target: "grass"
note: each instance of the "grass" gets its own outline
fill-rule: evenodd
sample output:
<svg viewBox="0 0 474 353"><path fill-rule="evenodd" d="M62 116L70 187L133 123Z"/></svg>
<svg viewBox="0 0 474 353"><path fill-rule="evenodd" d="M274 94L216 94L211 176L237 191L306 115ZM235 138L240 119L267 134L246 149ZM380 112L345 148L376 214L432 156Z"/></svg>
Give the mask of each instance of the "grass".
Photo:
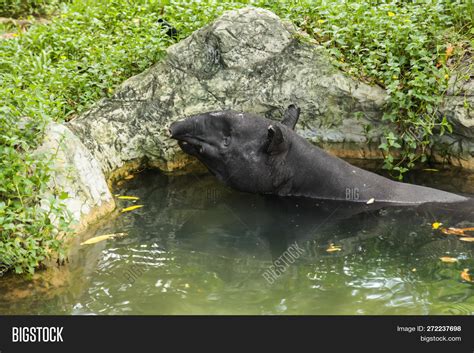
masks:
<svg viewBox="0 0 474 353"><path fill-rule="evenodd" d="M61 122L81 113L99 99L110 95L114 88L127 78L144 70L162 58L167 47L213 20L226 10L245 6L249 4L270 9L283 18L290 20L326 47L341 69L353 76L388 89L389 99L384 119L391 123L380 146L386 156L384 166L398 178L419 162L425 161L433 136L450 130L449 124L437 112L437 106L444 95L451 72L468 48L473 46L473 4L469 1L414 0L410 1L339 0L263 1L156 1L150 0L46 1L8 0L1 15L10 17L51 16L49 25L33 25L25 32L13 27L0 29L15 32L15 39L0 40L0 94L3 100L0 110L0 274L7 270L31 274L46 260L64 256L63 243L58 236L68 232L68 218L61 203L62 190L56 190L58 199L53 201L49 209L40 208L38 196L46 186L50 177L50 155L38 155L32 153L41 142L45 127L49 121ZM170 37L163 18L178 30L177 36ZM49 222L50 212L60 218L60 225L54 225Z"/></svg>

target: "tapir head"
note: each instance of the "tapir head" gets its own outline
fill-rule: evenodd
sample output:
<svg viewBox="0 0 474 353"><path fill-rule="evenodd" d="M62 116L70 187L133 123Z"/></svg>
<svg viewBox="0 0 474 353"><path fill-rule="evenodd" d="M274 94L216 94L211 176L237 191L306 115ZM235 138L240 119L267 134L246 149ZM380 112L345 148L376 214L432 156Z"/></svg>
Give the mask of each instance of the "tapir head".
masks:
<svg viewBox="0 0 474 353"><path fill-rule="evenodd" d="M284 120L280 123L263 118L254 115L227 110L228 111L210 112L191 116L182 121L174 122L170 128L171 137L176 140L183 151L198 158L216 177L226 184L241 191L263 193L272 192L282 186L289 177L289 172L285 165L286 156L291 144L288 135L296 124L300 111L296 106L290 105L285 113Z"/></svg>

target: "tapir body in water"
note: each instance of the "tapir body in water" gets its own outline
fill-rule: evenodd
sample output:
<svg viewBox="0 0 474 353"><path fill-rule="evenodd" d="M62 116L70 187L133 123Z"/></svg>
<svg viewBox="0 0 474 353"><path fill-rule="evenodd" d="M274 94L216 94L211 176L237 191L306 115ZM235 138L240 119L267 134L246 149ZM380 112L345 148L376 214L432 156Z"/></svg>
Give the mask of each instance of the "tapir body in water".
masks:
<svg viewBox="0 0 474 353"><path fill-rule="evenodd" d="M183 151L198 158L219 180L231 187L241 191L255 193L337 200L347 200L368 203L377 202L401 204L420 204L430 202L439 202L446 203L467 201L465 197L436 189L393 181L381 176L354 166L341 159L329 154L305 140L294 131L300 112L296 106L290 105L286 111L282 122L277 122L251 114L228 110L198 114L172 124L170 128L171 137L177 140Z"/></svg>

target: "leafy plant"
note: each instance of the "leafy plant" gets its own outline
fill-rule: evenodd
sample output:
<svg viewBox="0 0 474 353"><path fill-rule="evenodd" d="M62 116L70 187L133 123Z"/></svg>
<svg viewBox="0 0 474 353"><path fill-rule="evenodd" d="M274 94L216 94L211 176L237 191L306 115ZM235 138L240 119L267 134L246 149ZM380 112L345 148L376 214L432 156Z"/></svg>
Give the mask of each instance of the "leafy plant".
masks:
<svg viewBox="0 0 474 353"><path fill-rule="evenodd" d="M127 1L77 1L64 8L64 12L48 25L33 25L27 32L17 31L13 39L0 40L0 93L2 100L0 111L0 264L2 269L12 269L17 273L33 273L35 268L45 261L57 256L62 257L64 252L61 234L68 233L68 218L64 207L53 198L48 206L40 205L39 195L43 193L50 179L50 155L40 155L32 152L41 144L45 127L50 121L63 121L81 112L102 97L110 95L114 87L129 77L144 70L162 57L166 47L175 41L166 34L167 30L159 20L162 7L145 1L136 1L132 7ZM55 190L55 195L60 199L64 194L62 190ZM56 218L60 223L52 224L49 218Z"/></svg>
<svg viewBox="0 0 474 353"><path fill-rule="evenodd" d="M385 155L384 168L389 169L399 179L419 161L426 162L428 149L434 134L443 134L446 130L451 132L451 128L446 119L438 113L437 109L446 91L451 70L463 54L473 33L472 26L473 4L465 1L435 1L431 0L393 1L322 1L299 1L297 6L288 11L283 10L283 14L310 34L328 49L341 68L350 74L368 82L382 86L387 90L389 98L383 119L391 123L380 146ZM271 6L281 6L272 1Z"/></svg>

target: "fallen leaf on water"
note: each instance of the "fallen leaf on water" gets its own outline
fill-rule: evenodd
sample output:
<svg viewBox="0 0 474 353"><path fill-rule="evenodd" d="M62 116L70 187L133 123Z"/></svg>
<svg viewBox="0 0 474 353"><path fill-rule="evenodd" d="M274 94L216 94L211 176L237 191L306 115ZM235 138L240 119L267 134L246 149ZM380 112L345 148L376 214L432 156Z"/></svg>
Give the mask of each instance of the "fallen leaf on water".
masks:
<svg viewBox="0 0 474 353"><path fill-rule="evenodd" d="M454 263L459 261L455 258L451 257L444 256L446 257L440 257L440 260L445 263Z"/></svg>
<svg viewBox="0 0 474 353"><path fill-rule="evenodd" d="M126 233L113 233L111 234L106 234L94 237L87 240L81 243L80 245L88 245L98 243L98 242L117 237L125 236L128 234Z"/></svg>
<svg viewBox="0 0 474 353"><path fill-rule="evenodd" d="M459 240L467 242L474 242L474 237L461 237Z"/></svg>
<svg viewBox="0 0 474 353"><path fill-rule="evenodd" d="M463 236L464 234L465 236L464 231L460 230L462 229L453 228L441 228L441 232L448 235L458 235Z"/></svg>
<svg viewBox="0 0 474 353"><path fill-rule="evenodd" d="M458 228L450 227L448 228L441 228L442 233L450 235L457 235L462 236L467 235L463 232L470 231L474 231L474 227L464 228Z"/></svg>
<svg viewBox="0 0 474 353"><path fill-rule="evenodd" d="M372 198L368 200L366 204L372 204L376 201L374 200L376 199Z"/></svg>
<svg viewBox="0 0 474 353"><path fill-rule="evenodd" d="M439 172L439 171L438 169L430 168L427 168L423 169L423 171L434 172Z"/></svg>
<svg viewBox="0 0 474 353"><path fill-rule="evenodd" d="M130 200L139 200L139 197L133 196L118 196L119 199Z"/></svg>
<svg viewBox="0 0 474 353"><path fill-rule="evenodd" d="M132 206L125 208L121 210L122 214L124 212L132 211L139 208L143 207L145 205L136 205Z"/></svg>
<svg viewBox="0 0 474 353"><path fill-rule="evenodd" d="M435 230L439 228L443 223L438 222L434 222L432 225L432 229L436 229Z"/></svg>
<svg viewBox="0 0 474 353"><path fill-rule="evenodd" d="M469 273L469 269L464 269L461 273L461 275L460 273L462 279L468 282L473 282L473 280L470 274Z"/></svg>
<svg viewBox="0 0 474 353"><path fill-rule="evenodd" d="M130 175L128 175L124 177L124 179L129 180L134 178L134 175L132 174Z"/></svg>
<svg viewBox="0 0 474 353"><path fill-rule="evenodd" d="M325 250L328 252L333 252L340 251L342 250L341 246L337 246L332 243L331 243L327 249Z"/></svg>

